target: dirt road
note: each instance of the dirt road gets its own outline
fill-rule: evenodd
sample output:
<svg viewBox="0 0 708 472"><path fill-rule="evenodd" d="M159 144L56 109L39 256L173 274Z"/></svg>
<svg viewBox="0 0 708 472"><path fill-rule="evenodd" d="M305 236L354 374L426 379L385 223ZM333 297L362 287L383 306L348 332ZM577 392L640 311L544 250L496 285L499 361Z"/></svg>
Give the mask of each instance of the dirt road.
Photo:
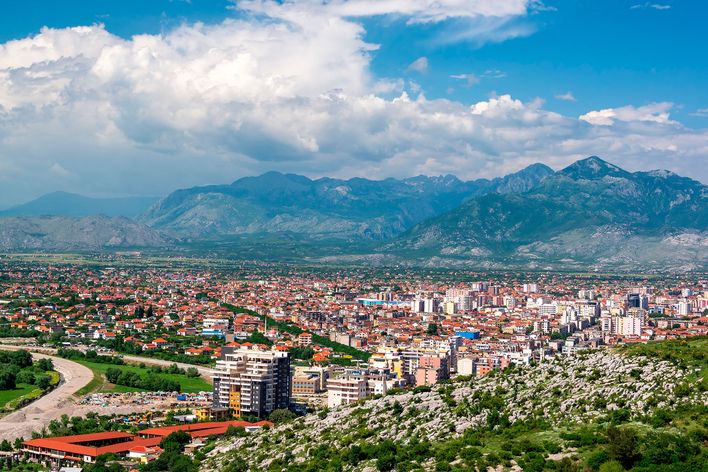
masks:
<svg viewBox="0 0 708 472"><path fill-rule="evenodd" d="M211 376L215 371L213 368L164 360L153 358L129 355L124 355L114 351L102 352L101 354L105 354L121 356L126 362L135 363L143 363L147 365L151 365L164 366L168 367L173 364L176 364L177 366L186 370L191 367L195 367L204 379L211 381ZM6 345L0 343L0 350L5 349L11 350L16 349L25 349L34 352L40 352L51 355L56 354L57 349L50 347L24 346Z"/></svg>
<svg viewBox="0 0 708 472"><path fill-rule="evenodd" d="M144 357L127 355L122 355L123 359L127 362L136 363L144 363L148 365L168 366L175 364L179 367L185 369L185 370L191 367L196 367L201 376L211 381L211 374L215 372L215 370L211 368L195 365L187 364L176 362ZM121 355L120 353L114 353L114 355Z"/></svg>
<svg viewBox="0 0 708 472"><path fill-rule="evenodd" d="M90 369L70 360L38 353L32 353L33 358L51 358L56 369L61 375L60 385L52 391L30 404L0 419L0 440L5 439L12 440L17 437L23 437L27 439L31 436L32 431L39 430L48 425L51 420L60 418L64 414L75 416L81 414L77 410L76 399L73 394L87 384L93 379L93 373Z"/></svg>
<svg viewBox="0 0 708 472"><path fill-rule="evenodd" d="M51 392L32 403L0 419L0 440L7 439L11 441L18 437L29 439L33 431L40 431L55 419L60 419L62 415L75 416L84 416L90 412L95 412L101 415L122 414L130 414L154 409L155 405L125 405L104 407L93 405L81 405L76 403L80 400L72 395L93 379L93 372L88 368L76 362L51 355L56 353L56 349L48 348L27 347L8 345L0 345L0 349L11 350L26 349L31 351L34 359L49 358L53 361L55 368L61 375L61 381L59 386ZM143 362L150 365L170 366L173 362L134 356L123 356L127 362ZM208 378L213 370L208 368L177 363L181 368L197 367L203 377ZM35 351L40 349L42 353Z"/></svg>

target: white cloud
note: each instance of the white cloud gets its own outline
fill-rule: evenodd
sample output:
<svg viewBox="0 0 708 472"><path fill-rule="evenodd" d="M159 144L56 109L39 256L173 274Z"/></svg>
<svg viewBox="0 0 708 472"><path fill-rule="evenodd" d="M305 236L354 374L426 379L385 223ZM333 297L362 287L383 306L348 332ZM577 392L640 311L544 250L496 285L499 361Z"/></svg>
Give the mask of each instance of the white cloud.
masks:
<svg viewBox="0 0 708 472"><path fill-rule="evenodd" d="M321 0L291 0L283 2L267 0L242 0L233 2L237 8L266 14L270 17L276 17L291 20L295 18L303 18L302 14L306 11L306 16L321 15L353 18L389 15L397 15L407 18L409 23L424 23L439 22L454 18L502 17L526 15L530 3L526 0L496 0L492 1L476 0L333 0L325 2Z"/></svg>
<svg viewBox="0 0 708 472"><path fill-rule="evenodd" d="M483 79L497 79L506 77L506 73L499 70L493 69L487 69L482 73L478 75L473 73L455 74L449 76L452 78L458 80L462 80L466 82L467 86L472 86L477 84Z"/></svg>
<svg viewBox="0 0 708 472"><path fill-rule="evenodd" d="M676 124L669 119L669 111L674 104L667 102L661 102L639 107L628 106L617 108L609 108L596 111L591 111L578 118L593 125L609 126L613 125L616 121L631 122L652 122L662 124Z"/></svg>
<svg viewBox="0 0 708 472"><path fill-rule="evenodd" d="M486 69L481 75L481 77L495 79L508 77L506 73L500 70L496 69Z"/></svg>
<svg viewBox="0 0 708 472"><path fill-rule="evenodd" d="M669 119L670 103L592 111L578 119L544 110L542 101L523 102L506 94L469 105L446 99L426 100L415 81L374 77L369 66L375 46L363 40L363 26L340 15L296 15L296 6L263 4L263 8L280 8L296 20L249 17L216 25L185 25L163 35L141 35L122 40L100 26L43 30L36 36L0 45L0 185L4 204L15 203L58 188L94 194L164 194L178 187L221 182L274 169L311 175L379 177L450 173L466 178L497 176L540 160L559 167L592 153L631 168L664 167L680 172L701 167L695 164L708 153L708 136L704 130L690 130ZM388 14L402 14L410 3L386 1ZM423 8L405 14L418 21L431 21ZM504 77L501 71L489 70L478 75L481 79ZM459 9L475 4L492 3L459 1ZM355 2L357 7L375 8L370 4Z"/></svg>
<svg viewBox="0 0 708 472"><path fill-rule="evenodd" d="M635 4L630 7L630 9L645 9L666 10L671 9L671 5L665 4L660 4L648 2L646 2L639 4Z"/></svg>
<svg viewBox="0 0 708 472"><path fill-rule="evenodd" d="M466 74L454 74L450 76L451 78L465 81L468 86L472 86L477 84L480 82L480 78L477 75L470 73Z"/></svg>
<svg viewBox="0 0 708 472"><path fill-rule="evenodd" d="M573 102L577 101L574 95L571 91L569 91L562 94L558 94L554 97L559 100L567 101L571 101Z"/></svg>
<svg viewBox="0 0 708 472"><path fill-rule="evenodd" d="M59 177L66 177L72 174L67 170L60 164L59 163L55 163L50 166L50 171L54 174Z"/></svg>
<svg viewBox="0 0 708 472"><path fill-rule="evenodd" d="M406 70L415 72L424 73L428 71L429 67L429 62L427 57L420 57L414 61L408 66Z"/></svg>

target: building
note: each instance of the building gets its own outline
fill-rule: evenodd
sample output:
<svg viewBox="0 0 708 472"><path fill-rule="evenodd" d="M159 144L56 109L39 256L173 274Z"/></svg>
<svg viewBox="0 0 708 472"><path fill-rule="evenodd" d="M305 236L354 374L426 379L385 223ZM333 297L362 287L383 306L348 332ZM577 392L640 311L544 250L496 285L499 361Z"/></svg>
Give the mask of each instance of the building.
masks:
<svg viewBox="0 0 708 472"><path fill-rule="evenodd" d="M309 397L314 396L322 392L319 376L314 375L303 375L292 378L292 395L296 398Z"/></svg>
<svg viewBox="0 0 708 472"><path fill-rule="evenodd" d="M228 407L235 416L249 415L264 417L275 409L288 408L290 401L292 387L291 382L289 353L281 351L249 349L238 349L223 347L221 357L217 362L216 370L212 377L214 384L214 407Z"/></svg>
<svg viewBox="0 0 708 472"><path fill-rule="evenodd" d="M426 385L432 385L441 380L449 378L450 368L449 361L449 357L445 355L428 355L420 358L418 362L418 367L415 371L415 386Z"/></svg>
<svg viewBox="0 0 708 472"><path fill-rule="evenodd" d="M69 464L86 463L94 463L99 455L111 453L122 456L140 459L144 452L154 450L166 436L175 431L186 431L193 439L224 435L229 426L238 427L243 427L249 432L265 426L273 426L270 422L264 421L253 423L241 421L225 421L153 428L140 431L137 435L125 432L119 432L115 431L47 438L34 439L23 442L22 452L28 455L30 459L38 461L45 461L58 466Z"/></svg>
<svg viewBox="0 0 708 472"><path fill-rule="evenodd" d="M301 346L310 346L312 343L312 334L304 332L298 335L298 344Z"/></svg>
<svg viewBox="0 0 708 472"><path fill-rule="evenodd" d="M343 404L343 405L354 403L367 397L367 380L360 377L345 377L338 379L330 379L327 383L328 397L327 402L328 408L333 408Z"/></svg>

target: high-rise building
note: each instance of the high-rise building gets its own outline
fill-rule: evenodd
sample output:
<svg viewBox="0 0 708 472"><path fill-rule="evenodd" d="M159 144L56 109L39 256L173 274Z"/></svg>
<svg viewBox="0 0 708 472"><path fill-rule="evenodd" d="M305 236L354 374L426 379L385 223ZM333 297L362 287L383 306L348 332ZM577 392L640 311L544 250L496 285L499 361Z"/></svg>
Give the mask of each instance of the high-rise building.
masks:
<svg viewBox="0 0 708 472"><path fill-rule="evenodd" d="M292 386L291 382L289 353L280 351L248 349L235 349L223 346L221 356L216 365L216 371L212 376L214 384L214 395L213 402L215 407L228 407L235 416L252 415L263 417L276 409L289 407Z"/></svg>
<svg viewBox="0 0 708 472"><path fill-rule="evenodd" d="M534 293L538 292L538 285L535 283L526 283L528 284L523 284L522 288L524 293Z"/></svg>
<svg viewBox="0 0 708 472"><path fill-rule="evenodd" d="M686 301L680 301L678 304L678 312L679 316L686 316L690 314L691 314L692 310L691 304Z"/></svg>

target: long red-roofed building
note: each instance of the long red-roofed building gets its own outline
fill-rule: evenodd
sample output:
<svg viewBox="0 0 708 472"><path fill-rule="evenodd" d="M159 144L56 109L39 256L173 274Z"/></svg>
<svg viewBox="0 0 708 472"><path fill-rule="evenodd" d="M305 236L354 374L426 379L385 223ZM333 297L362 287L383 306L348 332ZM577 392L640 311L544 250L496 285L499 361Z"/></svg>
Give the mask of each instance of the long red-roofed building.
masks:
<svg viewBox="0 0 708 472"><path fill-rule="evenodd" d="M223 422L212 422L160 427L141 430L138 436L125 432L107 432L58 437L35 439L23 442L23 451L29 454L31 458L51 461L56 463L83 462L92 463L102 454L113 453L120 455L127 455L130 450L139 447L155 447L169 434L176 431L186 431L193 438L197 438L224 435L230 426L245 428L249 430L273 425L267 421L253 423L242 421L225 421Z"/></svg>

